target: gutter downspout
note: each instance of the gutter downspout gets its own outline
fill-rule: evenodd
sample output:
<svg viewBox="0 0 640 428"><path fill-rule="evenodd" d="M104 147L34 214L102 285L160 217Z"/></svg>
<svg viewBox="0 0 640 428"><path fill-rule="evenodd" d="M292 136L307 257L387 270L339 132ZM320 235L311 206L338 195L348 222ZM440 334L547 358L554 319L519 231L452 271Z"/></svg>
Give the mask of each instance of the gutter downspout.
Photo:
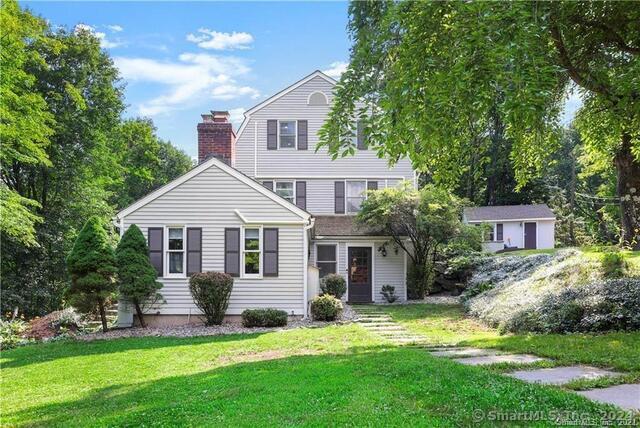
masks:
<svg viewBox="0 0 640 428"><path fill-rule="evenodd" d="M303 273L304 271L303 286L304 291L303 294L303 319L307 319L308 315L308 265L309 245L309 241L308 232L313 228L315 223L315 218L311 217L308 225L304 226L303 231L303 253Z"/></svg>

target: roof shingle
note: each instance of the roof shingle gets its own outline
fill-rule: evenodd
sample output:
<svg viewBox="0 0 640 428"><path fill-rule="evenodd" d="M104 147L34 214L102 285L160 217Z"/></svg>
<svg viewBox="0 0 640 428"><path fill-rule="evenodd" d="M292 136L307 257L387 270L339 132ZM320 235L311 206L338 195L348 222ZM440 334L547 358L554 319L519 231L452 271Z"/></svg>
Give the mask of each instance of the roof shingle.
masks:
<svg viewBox="0 0 640 428"><path fill-rule="evenodd" d="M339 215L335 216L315 216L314 235L319 236L379 236L380 234L368 228L358 225L354 216L344 215Z"/></svg>
<svg viewBox="0 0 640 428"><path fill-rule="evenodd" d="M464 209L464 214L466 219L471 222L478 221L505 220L549 219L556 219L553 211L545 204L536 204L532 205L521 205L499 206L469 207Z"/></svg>

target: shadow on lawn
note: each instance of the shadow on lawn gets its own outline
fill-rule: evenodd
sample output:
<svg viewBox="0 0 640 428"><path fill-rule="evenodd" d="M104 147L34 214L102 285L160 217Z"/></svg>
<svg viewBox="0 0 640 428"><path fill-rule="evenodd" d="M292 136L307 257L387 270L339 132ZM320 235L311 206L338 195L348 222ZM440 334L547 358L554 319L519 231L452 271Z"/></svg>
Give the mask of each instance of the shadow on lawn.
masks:
<svg viewBox="0 0 640 428"><path fill-rule="evenodd" d="M132 350L140 350L170 347L189 346L214 342L231 342L254 339L268 332L258 332L249 334L236 334L212 336L180 337L145 337L110 339L90 341L72 340L28 345L11 350L2 352L1 364L2 368L13 368L46 362L71 357L125 352ZM39 347L43 352L33 352L33 346Z"/></svg>
<svg viewBox="0 0 640 428"><path fill-rule="evenodd" d="M164 378L150 382L114 385L94 390L80 399L33 406L17 412L3 411L4 423L46 426L58 425L137 426L145 425L180 426L224 425L229 426L333 425L398 426L472 426L474 409L511 411L569 410L597 416L605 408L592 403L581 397L555 389L526 384L515 379L498 377L478 367L466 367L445 359L435 359L419 349L372 347L351 349L343 354L307 355L237 363L194 374ZM135 372L130 379L135 382Z"/></svg>

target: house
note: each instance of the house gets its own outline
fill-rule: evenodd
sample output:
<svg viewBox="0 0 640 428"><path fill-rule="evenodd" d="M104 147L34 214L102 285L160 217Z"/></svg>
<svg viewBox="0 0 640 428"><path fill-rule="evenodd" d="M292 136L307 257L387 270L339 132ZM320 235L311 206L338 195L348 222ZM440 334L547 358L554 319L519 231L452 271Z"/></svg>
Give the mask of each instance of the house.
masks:
<svg viewBox="0 0 640 428"><path fill-rule="evenodd" d="M463 222L470 224L489 224L491 229L483 246L485 251L493 252L510 248L537 249L547 249L554 248L555 242L554 230L555 226L555 216L552 210L545 204L536 204L534 205L490 206L465 208L463 214Z"/></svg>
<svg viewBox="0 0 640 428"><path fill-rule="evenodd" d="M199 165L189 172L119 212L114 220L122 232L136 223L148 239L151 260L164 287L160 289L165 301L147 312L150 325L182 324L197 321L199 312L192 299L188 286L189 276L200 271L224 271L235 277L227 315L236 318L244 309L272 307L284 310L296 317L307 316L308 303L317 288L317 278L335 272L345 277L348 289L344 299L354 303L382 302L380 291L383 285L392 284L401 300L406 299L407 258L403 252L387 246L388 237L375 235L354 225L354 217L369 190L395 186L406 179L415 184L415 174L408 159L401 160L393 167L368 149L362 132L353 132L358 151L354 156L332 160L324 147L316 152L317 133L327 118L336 82L321 72L316 71L245 112L245 118L236 133L225 111L215 111L202 115L202 122L197 125ZM129 304L119 304L119 326L132 325L133 315Z"/></svg>

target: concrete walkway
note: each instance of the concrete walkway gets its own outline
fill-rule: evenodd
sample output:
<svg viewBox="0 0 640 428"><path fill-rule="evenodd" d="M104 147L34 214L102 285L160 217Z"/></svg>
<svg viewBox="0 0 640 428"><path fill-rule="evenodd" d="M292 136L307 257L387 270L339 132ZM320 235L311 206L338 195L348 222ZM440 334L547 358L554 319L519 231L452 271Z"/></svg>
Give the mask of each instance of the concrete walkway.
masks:
<svg viewBox="0 0 640 428"><path fill-rule="evenodd" d="M356 322L369 331L382 337L396 345L416 345L426 348L434 357L450 358L459 363L470 365L486 365L502 363L511 363L526 364L552 360L531 355L507 353L498 350L467 347L434 347L429 345L427 339L421 334L412 333L403 326L395 321L381 308L367 306L363 307L353 306L358 316ZM551 385L563 385L578 380L591 380L603 377L610 377L624 375L622 373L581 365L547 368L533 368L529 370L518 370L505 375L527 382ZM640 384L623 384L610 387L593 389L584 391L575 392L594 401L615 405L627 410L640 411Z"/></svg>

